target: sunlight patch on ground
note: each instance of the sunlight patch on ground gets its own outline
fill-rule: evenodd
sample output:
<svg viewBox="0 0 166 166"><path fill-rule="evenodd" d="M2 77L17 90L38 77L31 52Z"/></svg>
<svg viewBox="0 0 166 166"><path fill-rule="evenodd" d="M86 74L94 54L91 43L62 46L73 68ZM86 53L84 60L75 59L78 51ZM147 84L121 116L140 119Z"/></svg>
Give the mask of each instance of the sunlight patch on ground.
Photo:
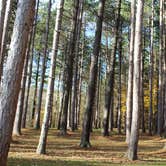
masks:
<svg viewBox="0 0 166 166"><path fill-rule="evenodd" d="M25 129L27 130L23 130L23 135L19 137L13 137L13 143L12 143L9 155L9 166L53 166L51 165L58 166L64 165L67 166L89 166L126 165L166 165L166 150L162 149L164 144L165 140L155 136L154 137L144 136L140 136L139 147L139 160L132 162L128 160L125 156L127 149L127 145L125 142L125 135L113 135L109 137L102 137L100 132L96 131L92 134L91 139L92 148L87 149L83 149L79 148L80 136L80 131L74 132L76 133L69 132L67 136L64 137L58 136L58 131L51 129L49 133L47 147L47 155L38 155L35 153L38 142L40 132L35 130L29 129Z"/></svg>

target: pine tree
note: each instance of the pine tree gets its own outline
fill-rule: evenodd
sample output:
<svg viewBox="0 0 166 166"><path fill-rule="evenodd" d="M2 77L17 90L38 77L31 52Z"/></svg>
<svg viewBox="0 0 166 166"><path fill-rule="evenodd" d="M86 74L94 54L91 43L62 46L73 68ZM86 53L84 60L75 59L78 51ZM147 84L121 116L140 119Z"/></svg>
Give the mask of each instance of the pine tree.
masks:
<svg viewBox="0 0 166 166"><path fill-rule="evenodd" d="M13 126L14 120L17 104L17 102L21 85L22 72L23 70L25 56L27 44L28 42L28 37L30 30L31 27L33 23L35 7L35 1L29 0L20 0L16 14L16 18L14 26L12 38L9 51L8 54L9 55L7 60L6 65L4 72L4 77L1 90L0 99L0 133L1 137L0 142L0 165L5 166L7 165L7 158L10 145L11 141Z"/></svg>

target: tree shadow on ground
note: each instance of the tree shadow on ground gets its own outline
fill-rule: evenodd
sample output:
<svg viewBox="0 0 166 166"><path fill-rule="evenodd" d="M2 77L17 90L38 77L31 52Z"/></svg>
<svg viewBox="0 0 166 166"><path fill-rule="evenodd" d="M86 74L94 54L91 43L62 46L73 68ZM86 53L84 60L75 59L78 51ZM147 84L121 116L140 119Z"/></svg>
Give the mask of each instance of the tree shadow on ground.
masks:
<svg viewBox="0 0 166 166"><path fill-rule="evenodd" d="M57 160L54 161L50 160L34 159L23 159L9 158L8 162L8 166L99 166L99 163L95 162L85 161L73 161ZM109 165L112 163L103 162L104 165L108 165L109 163ZM113 164L116 165L118 164Z"/></svg>
<svg viewBox="0 0 166 166"><path fill-rule="evenodd" d="M134 165L137 166L147 166L145 165L158 166L156 165L165 166L166 164L166 162L161 160L149 160L147 164L146 162L148 161L144 160L139 160L140 162L144 162L142 163L133 162L129 163L113 163L105 161L99 162L93 161L80 161L62 160L51 160L37 159L29 158L31 159L17 158L9 158L8 162L8 166L117 166L121 165L130 166Z"/></svg>
<svg viewBox="0 0 166 166"><path fill-rule="evenodd" d="M80 138L80 130L75 132L76 133L70 132L66 137L61 137L56 134L60 131L52 129L49 132L47 143L47 150L46 148L47 155L40 156L35 153L38 144L40 132L35 130L29 129L25 129L20 137L13 137L13 141L11 145L9 157L9 166L97 166L128 165L132 164L137 165L162 165L166 166L166 158L165 153L161 150L164 144L159 137L141 136L141 140L139 142L139 153L138 155L140 159L135 163L128 161L125 155L127 150L127 145L125 142L125 135L112 135L109 137L105 137L101 136L101 132L97 131L94 131L91 136L91 141L92 147L87 149L79 148Z"/></svg>

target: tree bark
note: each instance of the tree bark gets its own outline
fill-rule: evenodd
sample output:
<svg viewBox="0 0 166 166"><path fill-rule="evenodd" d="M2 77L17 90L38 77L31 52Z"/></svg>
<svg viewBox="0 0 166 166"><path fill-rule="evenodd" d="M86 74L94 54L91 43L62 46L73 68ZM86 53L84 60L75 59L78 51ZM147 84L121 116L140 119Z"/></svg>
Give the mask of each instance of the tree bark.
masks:
<svg viewBox="0 0 166 166"><path fill-rule="evenodd" d="M59 40L61 27L63 12L64 0L60 0L59 3L59 5L57 9L56 21L54 33L54 36L52 50L51 64L51 68L50 70L48 84L46 100L45 110L43 122L40 137L38 147L36 152L38 153L36 154L45 154L46 152L46 145L48 132L49 126L50 115L52 111L53 102L54 86L55 76L56 60L58 49Z"/></svg>
<svg viewBox="0 0 166 166"><path fill-rule="evenodd" d="M45 31L43 38L43 46L44 44L43 55L42 63L41 72L41 80L38 92L37 108L35 118L35 122L34 127L36 129L40 129L40 117L41 111L42 99L43 91L45 76L46 69L47 55L48 41L48 37L50 25L51 8L52 2L51 4L51 0L49 0L48 7L48 12L46 23L46 27Z"/></svg>
<svg viewBox="0 0 166 166"><path fill-rule="evenodd" d="M115 38L113 52L112 63L112 67L110 69L108 76L108 81L106 86L105 99L104 111L103 126L103 136L109 136L109 124L110 110L113 111L113 97L114 91L113 93L114 89L114 75L115 67L116 57L117 45L119 33L120 16L121 8L121 0L118 0L118 12L116 21L115 30Z"/></svg>
<svg viewBox="0 0 166 166"><path fill-rule="evenodd" d="M122 92L122 87L121 83L122 83L121 79L122 73L122 39L123 41L122 36L122 25L121 23L121 28L120 32L121 30L120 35L121 35L119 41L119 75L118 90L118 133L121 134L121 128L122 114L122 109L121 111L122 106L121 104L122 98L122 94L121 90Z"/></svg>
<svg viewBox="0 0 166 166"><path fill-rule="evenodd" d="M126 112L126 142L129 143L130 136L131 130L132 111L133 93L133 63L134 46L135 27L135 16L136 0L132 0L131 3L131 22L130 29L131 27L130 32L131 30L130 35L130 43L129 60L129 64L128 81L127 96L126 107L127 107Z"/></svg>
<svg viewBox="0 0 166 166"><path fill-rule="evenodd" d="M76 126L77 121L76 123L77 112L78 96L78 65L79 53L80 39L82 24L83 8L83 6L84 0L81 0L79 3L78 17L77 20L77 34L75 55L75 68L73 82L73 90L72 101L71 118L71 130L75 132Z"/></svg>
<svg viewBox="0 0 166 166"><path fill-rule="evenodd" d="M97 82L96 97L96 101L97 99L96 104L96 108L94 116L94 126L97 130L100 126L100 92L101 78L101 69L102 65L101 58L101 54L99 57L98 71Z"/></svg>
<svg viewBox="0 0 166 166"><path fill-rule="evenodd" d="M36 72L35 83L34 94L32 102L33 103L32 106L32 118L31 116L32 120L34 120L36 105L36 100L37 96L38 84L39 75L40 61L41 55L39 52L37 59L37 67Z"/></svg>
<svg viewBox="0 0 166 166"><path fill-rule="evenodd" d="M26 52L26 58L24 64L24 68L22 76L21 87L19 94L19 96L18 100L16 113L15 118L13 130L13 135L17 135L17 136L21 135L21 128L22 116L24 105L24 99L25 93L26 83L27 73L28 65L29 55L31 43L32 36L32 32L30 32L29 37L28 46Z"/></svg>
<svg viewBox="0 0 166 166"><path fill-rule="evenodd" d="M26 126L26 119L28 108L29 101L29 97L31 82L32 72L33 62L34 46L35 39L36 33L36 25L38 16L39 0L37 0L37 8L35 12L35 18L33 28L32 40L31 53L29 58L28 71L27 86L27 90L24 103L24 109L22 119L22 128L25 128Z"/></svg>
<svg viewBox="0 0 166 166"><path fill-rule="evenodd" d="M6 7L7 1L5 0L0 0L0 52L1 52L2 38L3 34L4 22L5 17ZM1 71L0 78L0 83L1 81L2 73ZM2 58L0 54L0 60ZM0 68L2 68L1 66Z"/></svg>
<svg viewBox="0 0 166 166"><path fill-rule="evenodd" d="M58 122L57 129L60 130L61 122L62 113L64 101L64 86L65 72L65 68L66 58L67 60L66 56L68 52L69 46L68 39L67 41L68 37L67 36L65 46L63 47L65 47L63 59L62 61L65 61L63 63L62 70L63 68L62 73L62 79L61 77L62 85L62 89L63 89L61 93L60 100L59 111Z"/></svg>
<svg viewBox="0 0 166 166"><path fill-rule="evenodd" d="M96 24L96 28L95 39L93 47L93 53L91 63L89 81L88 88L88 92L86 104L86 109L84 115L83 124L82 128L83 127L82 131L80 147L87 147L91 146L90 143L90 139L91 123L93 106L94 104L95 94L97 78L98 64L98 60L100 49L101 40L102 30L103 16L104 14L105 0L100 0L99 3L99 8L97 20Z"/></svg>
<svg viewBox="0 0 166 166"><path fill-rule="evenodd" d="M9 17L11 14L11 9L14 1L12 0L8 0L6 4L6 9L5 13L4 22L3 29L2 40L0 44L1 44L0 49L0 83L1 81L2 74L3 72L3 65L4 57L6 49L7 36L9 28L9 19L10 21Z"/></svg>
<svg viewBox="0 0 166 166"><path fill-rule="evenodd" d="M145 133L146 132L145 121L145 116L144 101L144 68L145 56L146 40L146 33L145 33L146 31L144 30L143 40L144 42L143 41L144 45L143 43L144 46L142 50L142 54L140 64L140 112L139 110L140 114L140 118L141 116L140 122L141 120L140 127L142 129L142 133Z"/></svg>
<svg viewBox="0 0 166 166"><path fill-rule="evenodd" d="M86 33L85 35L86 29L86 21L85 14L83 14L83 40L81 48L82 46L82 48L80 60L79 65L79 86L78 90L79 88L78 92L79 90L78 95L78 109L77 107L78 113L78 119L77 117L78 121L78 125L80 125L80 117L82 98L82 88L83 72L83 64L85 49L85 39L86 35L85 37Z"/></svg>
<svg viewBox="0 0 166 166"><path fill-rule="evenodd" d="M164 101L162 102L164 103L163 110L163 137L166 138L166 56L164 56L164 65L163 67L164 69L163 75L164 79L163 77L164 81L163 79L164 92L165 92L163 96L164 100L163 98ZM166 55L166 35L163 35L163 47L164 51L163 49L164 53L162 54ZM166 22L166 7L164 4L163 9L163 21ZM163 29L164 27L163 33L164 33L166 29L166 25L164 23L164 25ZM166 143L165 144L166 146Z"/></svg>
<svg viewBox="0 0 166 166"><path fill-rule="evenodd" d="M14 120L17 104L17 102L21 85L21 80L26 50L27 45L28 41L28 36L34 19L35 1L29 0L20 0L18 6L13 32L12 38L9 51L8 54L9 55L7 61L6 66L4 72L4 77L1 90L0 97L0 137L1 135L0 144L0 165L5 166L7 165L7 159L9 148L10 146L12 133Z"/></svg>
<svg viewBox="0 0 166 166"><path fill-rule="evenodd" d="M140 98L140 73L141 75L140 71L141 53L142 52L141 48L142 28L143 18L144 0L138 0L136 18L135 35L134 54L134 63L133 82L133 106L132 117L131 132L129 144L128 149L128 158L131 160L136 160L137 158L137 150L139 135L139 121L140 101L139 96Z"/></svg>
<svg viewBox="0 0 166 166"><path fill-rule="evenodd" d="M148 124L149 128L149 135L153 135L152 134L153 125L152 127L153 121L153 58L154 60L153 55L153 40L154 36L153 38L154 34L154 0L152 0L152 4L151 19L150 35L150 55L148 56L150 56L149 60L150 58L150 62L149 69L150 69L149 74L149 95L150 99L149 108L149 126Z"/></svg>
<svg viewBox="0 0 166 166"><path fill-rule="evenodd" d="M163 116L163 51L164 53L163 48L163 7L164 1L162 0L160 0L160 27L159 42L159 92L158 92L159 94L158 99L159 97L158 104L158 124L157 131L158 135L160 135L161 137L162 132Z"/></svg>
<svg viewBox="0 0 166 166"><path fill-rule="evenodd" d="M79 0L74 0L74 4L72 20L71 36L69 46L69 55L65 58L67 58L67 63L65 67L65 71L64 88L64 101L63 105L61 121L60 130L60 135L66 135L67 133L67 128L68 110L70 94L72 88L73 70L73 65L75 49L76 40L76 36L77 20L78 10L79 4Z"/></svg>

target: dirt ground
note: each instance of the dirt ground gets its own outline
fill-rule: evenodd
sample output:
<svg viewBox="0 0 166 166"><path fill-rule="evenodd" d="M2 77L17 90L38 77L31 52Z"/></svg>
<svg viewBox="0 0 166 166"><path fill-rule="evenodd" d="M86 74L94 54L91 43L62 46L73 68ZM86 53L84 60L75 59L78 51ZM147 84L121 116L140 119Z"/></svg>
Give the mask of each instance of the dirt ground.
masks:
<svg viewBox="0 0 166 166"><path fill-rule="evenodd" d="M92 133L91 140L92 147L88 149L83 149L79 148L80 136L80 131L73 133L68 131L68 135L64 137L58 136L58 130L50 129L47 144L47 155L38 155L35 153L39 138L40 132L32 129L25 129L20 137L13 137L13 141L10 150L8 162L8 166L100 166L123 165L152 165L156 166L161 165L166 166L166 152L163 148L165 140L156 136L151 137L146 135L140 137L139 146L139 150L138 157L139 155L139 160L132 162L128 160L125 155L127 150L127 145L125 142L125 135L117 135L115 131L110 137L102 137L100 131L96 131Z"/></svg>

